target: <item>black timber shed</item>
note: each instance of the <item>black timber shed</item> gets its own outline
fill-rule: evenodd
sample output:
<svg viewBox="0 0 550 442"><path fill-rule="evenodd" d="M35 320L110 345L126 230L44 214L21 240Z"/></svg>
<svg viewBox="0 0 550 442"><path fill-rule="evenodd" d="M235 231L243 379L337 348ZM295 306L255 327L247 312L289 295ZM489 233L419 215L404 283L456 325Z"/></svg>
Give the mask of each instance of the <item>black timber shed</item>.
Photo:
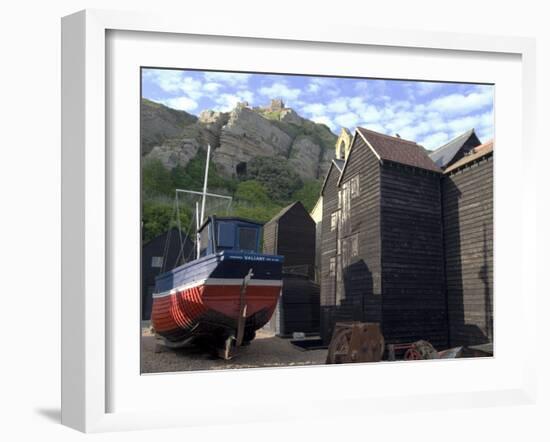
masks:
<svg viewBox="0 0 550 442"><path fill-rule="evenodd" d="M264 225L263 234L263 253L284 255L283 280L283 285L280 299L276 310L266 328L281 336L289 336L296 332L302 332L308 334L317 334L319 330L320 306L319 296L320 292L319 285L314 282L316 229L315 223L301 202L297 201L282 209L277 215Z"/></svg>
<svg viewBox="0 0 550 442"><path fill-rule="evenodd" d="M159 274L172 269L195 258L195 244L193 240L182 231L174 227L150 240L142 245L141 288L142 295L141 306L141 320L150 320L152 305L152 295L155 285L155 279Z"/></svg>
<svg viewBox="0 0 550 442"><path fill-rule="evenodd" d="M263 249L264 253L280 255L285 257L283 272L294 273L306 274L310 279L314 279L315 247L315 223L308 212L299 200L285 207L269 221L264 225L263 232Z"/></svg>

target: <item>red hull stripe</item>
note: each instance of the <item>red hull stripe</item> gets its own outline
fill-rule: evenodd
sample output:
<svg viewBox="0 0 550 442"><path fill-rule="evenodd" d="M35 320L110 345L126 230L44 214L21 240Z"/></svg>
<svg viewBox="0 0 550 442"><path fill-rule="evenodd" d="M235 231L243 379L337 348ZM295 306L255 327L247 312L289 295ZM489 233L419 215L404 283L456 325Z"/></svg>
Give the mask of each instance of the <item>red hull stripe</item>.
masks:
<svg viewBox="0 0 550 442"><path fill-rule="evenodd" d="M185 289L173 294L155 298L153 303L152 320L155 330L160 333L179 329L188 330L197 324L197 320L208 311L215 311L232 320L237 320L240 304L240 285L204 285ZM266 286L248 285L245 298L247 307L246 316L250 317L262 309L267 309L272 313L276 306L280 291L280 286ZM257 324L261 327L265 324Z"/></svg>
<svg viewBox="0 0 550 442"><path fill-rule="evenodd" d="M153 298L159 298L172 295L195 287L202 286L242 286L243 282L243 279L235 278L209 278L205 280L200 280L176 287L168 291L153 294ZM282 280L269 280L251 279L248 284L248 286L261 286L282 287Z"/></svg>

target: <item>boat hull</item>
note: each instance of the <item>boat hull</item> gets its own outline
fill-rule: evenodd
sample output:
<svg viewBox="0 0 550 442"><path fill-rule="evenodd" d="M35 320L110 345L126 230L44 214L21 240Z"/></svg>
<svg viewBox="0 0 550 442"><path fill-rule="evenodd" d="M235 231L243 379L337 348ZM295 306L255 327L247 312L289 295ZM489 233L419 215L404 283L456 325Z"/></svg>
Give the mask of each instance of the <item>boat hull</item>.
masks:
<svg viewBox="0 0 550 442"><path fill-rule="evenodd" d="M246 305L245 340L251 339L254 331L264 326L270 319L276 307L282 287L282 257L256 254L234 253L222 252L179 267L157 278L156 290L153 296L152 324L157 334L172 342L179 342L195 336L205 335L215 337L223 337L235 333L240 310ZM251 269L253 274L241 300L241 292L244 278Z"/></svg>

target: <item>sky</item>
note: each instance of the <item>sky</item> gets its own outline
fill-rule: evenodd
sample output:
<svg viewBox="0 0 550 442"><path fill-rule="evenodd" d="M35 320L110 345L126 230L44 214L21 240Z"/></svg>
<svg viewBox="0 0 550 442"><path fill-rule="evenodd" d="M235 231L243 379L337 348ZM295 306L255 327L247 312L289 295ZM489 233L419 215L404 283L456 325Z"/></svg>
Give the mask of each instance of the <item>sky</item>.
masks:
<svg viewBox="0 0 550 442"><path fill-rule="evenodd" d="M494 131L493 108L494 86L469 84L396 80L244 73L156 69L142 69L142 96L151 100L198 116L204 110L231 111L238 102L246 101L251 106L267 106L272 98L281 98L287 107L294 109L299 115L319 123L324 123L337 135L344 126L352 131L359 126L390 135L400 134L401 138L417 142L428 149L433 150L473 127L482 142L492 139Z"/></svg>

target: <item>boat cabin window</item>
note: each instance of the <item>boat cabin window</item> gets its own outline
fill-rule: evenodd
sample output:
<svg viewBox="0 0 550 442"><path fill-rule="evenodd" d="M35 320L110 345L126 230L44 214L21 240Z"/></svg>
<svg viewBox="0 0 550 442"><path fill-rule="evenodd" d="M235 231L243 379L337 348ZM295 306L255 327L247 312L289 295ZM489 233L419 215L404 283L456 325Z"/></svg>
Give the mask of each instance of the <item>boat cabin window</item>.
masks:
<svg viewBox="0 0 550 442"><path fill-rule="evenodd" d="M220 222L218 225L218 247L227 248L234 248L234 227L235 227L233 223Z"/></svg>
<svg viewBox="0 0 550 442"><path fill-rule="evenodd" d="M231 250L249 252L258 252L259 246L258 241L260 233L260 227L236 220L218 220L215 225L216 238L215 239L215 248L217 251L226 250Z"/></svg>
<svg viewBox="0 0 550 442"><path fill-rule="evenodd" d="M239 249L247 251L251 251L255 252L257 248L257 235L258 229L251 227L239 227L238 229Z"/></svg>

